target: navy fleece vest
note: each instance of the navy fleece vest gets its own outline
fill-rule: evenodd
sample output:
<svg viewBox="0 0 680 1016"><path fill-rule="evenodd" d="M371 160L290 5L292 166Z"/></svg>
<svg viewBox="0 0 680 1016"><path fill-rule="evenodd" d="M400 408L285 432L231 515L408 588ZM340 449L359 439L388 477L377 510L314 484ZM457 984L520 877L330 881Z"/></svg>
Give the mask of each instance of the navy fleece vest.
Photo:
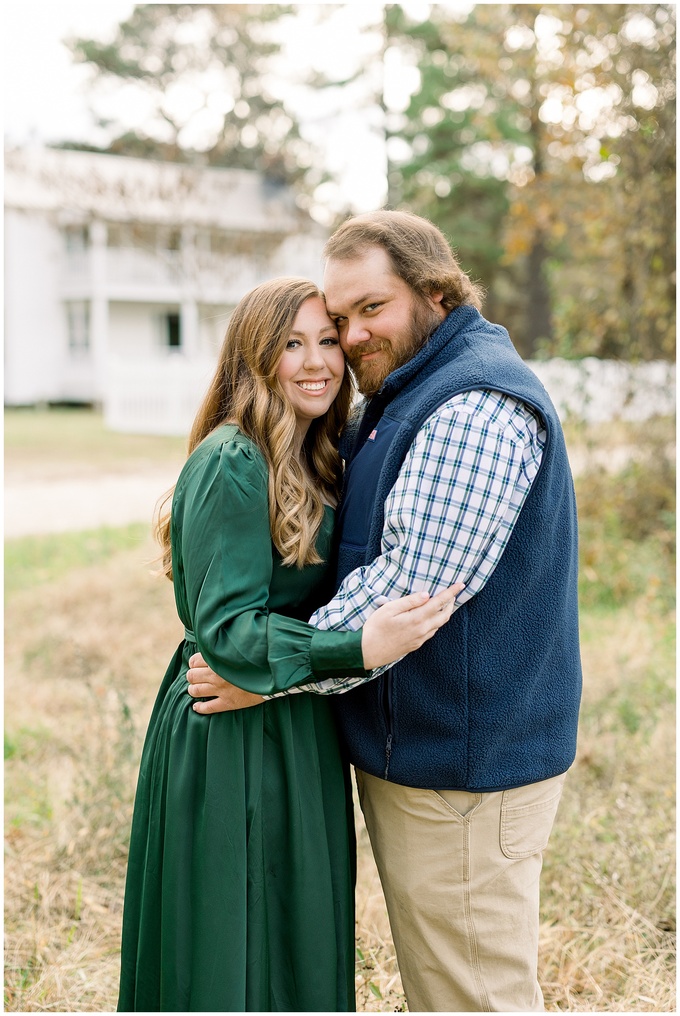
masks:
<svg viewBox="0 0 680 1016"><path fill-rule="evenodd" d="M460 608L436 636L381 677L334 699L334 708L353 763L367 773L409 786L437 789L500 790L546 779L565 771L574 759L581 684L577 602L577 526L573 486L561 426L547 392L515 351L505 329L486 321L474 308L462 307L452 312L413 359L387 378L380 392L369 401L348 457L345 491L338 521L338 584L351 571L380 555L385 502L410 446L423 422L454 394L468 390L491 389L505 392L534 407L544 421L548 437L541 464L501 559L484 588Z"/></svg>

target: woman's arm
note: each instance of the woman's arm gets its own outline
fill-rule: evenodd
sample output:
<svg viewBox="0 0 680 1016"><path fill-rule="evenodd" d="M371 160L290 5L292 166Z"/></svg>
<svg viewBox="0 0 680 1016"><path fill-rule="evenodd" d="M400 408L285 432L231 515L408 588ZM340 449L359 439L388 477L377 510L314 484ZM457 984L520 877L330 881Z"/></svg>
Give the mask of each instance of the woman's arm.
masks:
<svg viewBox="0 0 680 1016"><path fill-rule="evenodd" d="M232 683L253 694L268 695L294 687L305 681L330 678L347 670L357 676L366 675L361 648L362 632L321 631L302 621L269 611L268 607L274 560L269 524L268 471L260 452L246 439L240 435L208 447L175 496L172 524L173 566L181 615L194 635L197 647L211 668L229 678Z"/></svg>
<svg viewBox="0 0 680 1016"><path fill-rule="evenodd" d="M320 682L350 676L368 678L370 669L392 662L421 645L449 617L454 595L443 594L440 602L427 603L427 594L416 594L385 605L360 631L321 630L302 621L270 612L267 607L274 560L270 533L266 465L256 448L240 436L207 449L205 458L188 478L176 502L173 518L173 557L177 581L185 592L187 612L198 648L209 667L242 690L258 697L288 690L306 682Z"/></svg>
<svg viewBox="0 0 680 1016"><path fill-rule="evenodd" d="M369 670L389 664L418 648L436 633L438 629L450 619L456 595L463 590L462 584L457 584L431 598L425 593L416 593L385 604L373 613L364 626L362 632L362 648L365 669ZM206 665L200 654L195 654L190 661L191 668L187 673L190 696L200 698L215 696L208 701L194 703L194 711L207 714L249 707L266 701L262 696L249 694L221 677ZM324 689L324 693L333 693L330 680ZM305 691L304 684L293 690ZM312 690L321 691L316 684Z"/></svg>

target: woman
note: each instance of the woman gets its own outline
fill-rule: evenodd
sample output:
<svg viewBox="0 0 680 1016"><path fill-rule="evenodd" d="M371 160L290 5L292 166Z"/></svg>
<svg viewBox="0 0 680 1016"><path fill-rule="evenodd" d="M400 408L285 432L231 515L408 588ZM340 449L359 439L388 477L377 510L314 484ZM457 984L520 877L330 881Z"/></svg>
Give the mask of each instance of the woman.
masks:
<svg viewBox="0 0 680 1016"><path fill-rule="evenodd" d="M250 693L267 695L311 680L365 673L418 647L451 615L449 591L425 603L421 593L381 607L358 633L319 631L304 623L326 592L331 535L340 474L337 440L353 395L336 331L319 290L309 281L287 278L265 283L246 295L231 317L215 377L190 434L188 458L174 490L171 514L158 525L166 570L174 579L176 606L186 632L161 686L145 741L133 820L124 915L119 1011L345 1011L354 1009L353 851L350 788L327 701L310 693L283 696L258 707L206 717L194 712L185 677L190 656L199 649L210 666Z"/></svg>

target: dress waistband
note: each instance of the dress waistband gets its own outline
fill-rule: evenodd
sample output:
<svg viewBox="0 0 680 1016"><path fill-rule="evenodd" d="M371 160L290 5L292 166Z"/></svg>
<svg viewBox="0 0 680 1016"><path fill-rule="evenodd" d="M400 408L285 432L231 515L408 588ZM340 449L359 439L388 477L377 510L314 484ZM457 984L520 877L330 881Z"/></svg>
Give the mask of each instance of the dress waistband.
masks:
<svg viewBox="0 0 680 1016"><path fill-rule="evenodd" d="M191 630L185 627L184 632L184 637L185 641L197 644L196 636Z"/></svg>

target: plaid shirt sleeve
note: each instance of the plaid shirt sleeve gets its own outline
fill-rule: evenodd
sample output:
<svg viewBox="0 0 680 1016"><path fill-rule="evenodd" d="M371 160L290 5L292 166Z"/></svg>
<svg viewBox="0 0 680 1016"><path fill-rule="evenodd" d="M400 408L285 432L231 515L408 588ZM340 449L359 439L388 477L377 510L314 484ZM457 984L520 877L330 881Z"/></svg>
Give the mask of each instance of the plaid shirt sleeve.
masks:
<svg viewBox="0 0 680 1016"><path fill-rule="evenodd" d="M458 607L482 589L498 563L539 466L546 435L532 409L511 397L495 391L470 391L454 397L437 410L420 429L386 501L381 555L348 575L331 601L315 613L309 623L323 629L358 630L379 605L413 591L426 590L432 595L460 580L467 586L457 599ZM390 668L381 667L362 677L308 683L291 691L308 691L320 694L339 694L375 677Z"/></svg>

